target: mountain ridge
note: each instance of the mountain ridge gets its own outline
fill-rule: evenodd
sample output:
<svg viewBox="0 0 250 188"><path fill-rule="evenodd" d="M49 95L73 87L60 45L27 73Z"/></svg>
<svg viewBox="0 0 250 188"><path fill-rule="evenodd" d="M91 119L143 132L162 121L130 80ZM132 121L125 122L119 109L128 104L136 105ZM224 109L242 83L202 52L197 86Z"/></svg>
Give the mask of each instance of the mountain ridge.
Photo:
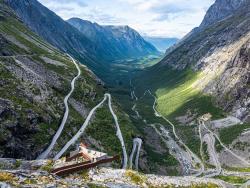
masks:
<svg viewBox="0 0 250 188"><path fill-rule="evenodd" d="M139 44L138 48L133 47L125 40L121 41L127 45L120 44L121 49L119 50L110 42L107 44L104 37L98 37L98 42L90 37L94 37L83 33L66 21L65 21L53 12L51 11L36 0L22 0L18 1L12 0L4 0L4 2L10 6L27 26L40 35L44 39L58 48L63 51L69 53L92 69L96 74L105 70L105 63L114 60L121 58L125 59L132 55L133 56L141 56L145 55L149 53L157 53L157 50L150 44L142 43L134 41L134 44ZM93 24L92 31L93 32L93 28L97 28L98 24ZM99 32L100 35L103 36L103 32ZM89 27L91 22L88 22ZM112 48L108 46L112 46ZM124 51L125 53L121 52Z"/></svg>
<svg viewBox="0 0 250 188"><path fill-rule="evenodd" d="M118 26L104 25L104 26L84 20L77 18L72 18L66 21L76 28L83 34L89 38L92 41L97 44L100 49L105 49L107 54L109 54L110 58L109 60L114 60L125 59L129 57L132 58L136 58L141 57L152 54L158 54L158 53L155 47L143 39L138 32L128 26Z"/></svg>
<svg viewBox="0 0 250 188"><path fill-rule="evenodd" d="M216 0L214 4L209 8L201 24L200 25L201 28L208 26L224 19L231 15L236 11L242 6L247 3L248 0L237 0L239 1L231 0Z"/></svg>

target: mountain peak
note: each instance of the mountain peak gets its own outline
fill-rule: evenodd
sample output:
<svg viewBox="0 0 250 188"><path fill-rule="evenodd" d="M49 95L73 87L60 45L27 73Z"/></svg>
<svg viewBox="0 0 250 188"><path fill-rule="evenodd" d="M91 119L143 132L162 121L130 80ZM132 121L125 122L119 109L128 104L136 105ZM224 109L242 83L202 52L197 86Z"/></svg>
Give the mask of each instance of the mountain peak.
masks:
<svg viewBox="0 0 250 188"><path fill-rule="evenodd" d="M244 3L249 2L250 2L249 0L216 0L214 4L209 8L200 26L201 27L205 27L222 20L231 15L241 7Z"/></svg>

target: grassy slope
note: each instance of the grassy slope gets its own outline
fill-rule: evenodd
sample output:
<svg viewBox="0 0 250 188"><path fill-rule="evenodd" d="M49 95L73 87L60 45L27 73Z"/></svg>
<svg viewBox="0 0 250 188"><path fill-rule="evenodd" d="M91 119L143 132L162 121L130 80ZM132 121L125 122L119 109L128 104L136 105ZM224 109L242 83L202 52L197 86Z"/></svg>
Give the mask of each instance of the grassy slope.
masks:
<svg viewBox="0 0 250 188"><path fill-rule="evenodd" d="M157 109L165 116L173 120L176 116L184 115L188 109L192 110L198 114L203 114L209 112L213 115L214 118L218 118L223 116L222 111L214 105L212 97L203 94L198 90L191 85L199 79L202 75L189 69L183 70L181 71L173 70L169 67L164 67L164 68L156 70L152 72L145 72L141 75L139 75L140 81L137 77L136 86L138 86L137 93L142 94L145 89L149 89L154 92L157 97Z"/></svg>
<svg viewBox="0 0 250 188"><path fill-rule="evenodd" d="M186 115L187 112L190 111L197 117L206 113L211 113L214 119L220 118L224 116L224 113L218 108L214 105L213 98L210 96L205 95L195 88L192 87L192 84L199 79L202 75L189 69L186 69L181 71L173 70L169 67L161 68L143 72L142 74L138 74L135 80L136 92L140 97L146 89L150 89L157 97L157 110L163 115L169 119L175 124L177 128L177 132L185 142L194 152L198 153L199 147L199 140L198 136L189 137L192 135L197 135L197 125L184 125L176 121L176 117ZM145 107L141 106L141 112L145 111Z"/></svg>
<svg viewBox="0 0 250 188"><path fill-rule="evenodd" d="M19 47L13 43L9 42L5 47L11 54L18 55L33 55L28 57L30 59L45 67L50 71L57 73L63 84L61 88L51 88L53 92L53 96L44 105L36 103L32 103L24 96L18 95L17 86L24 86L22 82L19 80L0 63L1 75L1 80L7 81L6 87L1 87L1 98L9 99L16 105L20 105L23 111L18 111L24 124L27 116L24 109L31 109L42 117L49 113L47 110L48 106L55 110L59 116L52 116L52 121L48 123L43 121L36 126L39 127L39 131L37 132L30 138L34 144L34 148L43 148L50 142L52 132L56 131L62 117L63 111L63 97L69 92L71 79L77 74L77 70L71 60L56 49L45 42L28 29L11 14L5 14L10 12L6 7L0 7L5 18L0 21L1 23L0 33L5 34L14 38L20 43L26 46L28 50ZM87 70L81 66L82 73L81 77L76 83L76 88L73 94L73 98L83 104L88 109L90 109L102 100L105 89L97 83L94 76ZM113 122L107 114L99 110L96 115L95 126L101 127L110 126L109 135L106 134L105 137L100 137L103 133L103 129L91 130L87 132L96 139L101 141L105 150L113 154L121 149L120 145L117 144L110 148L109 146L113 143L117 143L117 138L115 135L115 129L111 126ZM84 119L70 104L70 115L64 131L55 150L60 149L65 143L68 140L73 136L84 121ZM113 104L118 114L118 118L121 123L121 129L124 135L125 141L129 150L131 148L133 127L129 119L113 100ZM58 61L69 67L65 71L64 67L52 65L47 63L41 58L43 56ZM0 137L6 137L8 130L2 127L1 126ZM11 58L1 57L0 61L13 63L14 60ZM58 97L59 103L55 103L52 98L54 97ZM91 98L90 93L95 92L95 98ZM28 40L32 38L35 42ZM35 85L32 89L36 90ZM8 95L11 91L12 95Z"/></svg>
<svg viewBox="0 0 250 188"><path fill-rule="evenodd" d="M220 179L226 182L234 184L242 184L246 183L249 179L245 177L230 176L224 176L220 175L222 176L218 176L215 178Z"/></svg>

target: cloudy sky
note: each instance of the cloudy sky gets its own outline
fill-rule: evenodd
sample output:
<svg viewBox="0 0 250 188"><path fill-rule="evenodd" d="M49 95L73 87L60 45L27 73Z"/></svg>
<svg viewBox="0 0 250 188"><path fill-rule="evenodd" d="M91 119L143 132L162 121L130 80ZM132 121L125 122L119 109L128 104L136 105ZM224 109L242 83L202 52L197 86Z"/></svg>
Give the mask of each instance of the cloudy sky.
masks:
<svg viewBox="0 0 250 188"><path fill-rule="evenodd" d="M38 0L43 4L55 12L64 19L68 19L72 17L77 17L101 24L108 25L128 25L138 31L143 35L163 37L177 37L179 38L183 36L193 28L200 24L207 9L213 4L214 0Z"/></svg>

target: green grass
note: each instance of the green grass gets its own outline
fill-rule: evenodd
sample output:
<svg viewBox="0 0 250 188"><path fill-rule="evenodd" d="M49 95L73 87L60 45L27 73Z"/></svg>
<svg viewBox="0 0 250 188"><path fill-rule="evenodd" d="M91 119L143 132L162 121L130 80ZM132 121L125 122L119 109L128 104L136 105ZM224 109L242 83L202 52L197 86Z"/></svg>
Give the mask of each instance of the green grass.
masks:
<svg viewBox="0 0 250 188"><path fill-rule="evenodd" d="M150 89L154 92L157 97L157 109L165 116L171 119L181 115L185 115L186 111L190 110L198 116L208 112L212 114L213 118L217 118L224 117L224 114L221 109L215 107L214 102L212 97L202 94L198 89L193 87L193 84L202 77L202 73L192 71L191 69L187 69L180 71L171 69L169 66L164 68L144 72L142 75L139 74L136 80L136 86L138 86L137 92L140 96L144 91L146 89ZM140 78L143 77L143 79Z"/></svg>
<svg viewBox="0 0 250 188"><path fill-rule="evenodd" d="M158 164L160 165L169 166L176 166L180 163L169 153L168 152L163 154L159 153L152 148L151 146L147 145L147 147L145 147L145 149L148 154L148 156L149 160L153 161Z"/></svg>
<svg viewBox="0 0 250 188"><path fill-rule="evenodd" d="M52 160L51 160L47 161L47 162L43 167L42 165L41 170L49 172L53 169L53 166L54 164Z"/></svg>
<svg viewBox="0 0 250 188"><path fill-rule="evenodd" d="M170 175L178 175L179 172L177 171L176 166L178 166L178 161L171 155L167 152L163 153L160 153L156 151L145 141L143 141L143 148L146 152L147 156L147 165L149 166L151 174L153 172L157 173L159 171L158 166L166 167L167 174ZM142 116L146 119L148 124L152 123L156 123L156 122L164 124L165 122L161 119L155 117L153 113L152 106L153 101L151 96L147 95L144 98L137 101L137 109ZM129 113L130 117L132 117L136 114L131 110L133 103L130 98L130 94L129 91L124 89L125 90L119 90L122 92L116 92L114 95L119 101L121 103L124 110ZM136 126L137 130L134 134L138 137L139 136L143 139L147 139L146 137L145 126L149 126L148 125L144 123L141 119L131 118L132 122ZM169 130L171 127L167 125L165 125ZM165 145L162 141L161 143L165 148ZM128 150L129 152L132 150Z"/></svg>
<svg viewBox="0 0 250 188"><path fill-rule="evenodd" d="M130 180L130 181L138 185L142 185L145 181L145 178L143 177L137 172L129 170L128 169L125 173L125 176L131 179Z"/></svg>
<svg viewBox="0 0 250 188"><path fill-rule="evenodd" d="M42 123L38 125L40 129L41 130L33 135L33 140L34 140L36 145L43 145L45 143L49 143L51 139L51 130L56 131L57 127L58 128L59 120L58 122L54 122L50 124L44 123Z"/></svg>
<svg viewBox="0 0 250 188"><path fill-rule="evenodd" d="M192 86L197 80L201 78L201 74L194 72L190 70L185 70L184 72L180 72L177 78L175 76L176 73L169 74L168 77L170 79L174 79L174 81L170 80L168 86L164 88L160 88L156 90L156 94L158 98L157 101L157 109L165 116L169 117L173 119L177 116L184 115L189 109L194 113L201 115L208 112L212 114L214 118L218 118L223 116L222 112L219 108L215 107L211 96L204 95L197 89Z"/></svg>
<svg viewBox="0 0 250 188"><path fill-rule="evenodd" d="M210 156L209 158L209 156L207 143L204 143L203 146L202 150L203 148L203 158L205 161L205 162L209 161Z"/></svg>
<svg viewBox="0 0 250 188"><path fill-rule="evenodd" d="M106 152L111 155L122 154L121 145L120 147L120 142L116 135L116 129L114 123L114 121L110 112L107 105L105 104L103 108L98 109L95 115L95 119L90 123L86 130L86 135L88 135L99 141L102 146L103 146L104 150L104 152ZM132 137L135 133L134 129L128 119L123 117L122 116L121 112L117 111L116 111L118 118L118 119L123 136L126 146L127 151L130 151L132 147Z"/></svg>
<svg viewBox="0 0 250 188"><path fill-rule="evenodd" d="M248 168L232 167L223 166L225 167L222 167L230 171L243 172L250 172L250 167Z"/></svg>
<svg viewBox="0 0 250 188"><path fill-rule="evenodd" d="M9 17L2 22L1 21L1 26L0 31L5 33L13 37L25 46L29 48L29 51L25 53L34 54L49 54L49 49L50 51L58 53L58 51L50 45L42 40L39 36L35 34L31 31L23 24L18 21L14 18L10 16Z"/></svg>
<svg viewBox="0 0 250 188"><path fill-rule="evenodd" d="M14 165L14 169L15 167L16 169L20 167L22 165L22 161L17 159Z"/></svg>
<svg viewBox="0 0 250 188"><path fill-rule="evenodd" d="M214 178L220 179L226 182L234 184L243 184L247 182L249 178L244 177L232 176L224 176L220 175L222 176L218 176Z"/></svg>
<svg viewBox="0 0 250 188"><path fill-rule="evenodd" d="M222 147L220 143L216 138L215 143L215 148L217 152L221 152L224 148L223 145Z"/></svg>
<svg viewBox="0 0 250 188"><path fill-rule="evenodd" d="M177 125L176 128L177 133L184 143L195 153L200 156L200 140L196 132L196 129L197 125L192 125L188 126L184 125ZM191 135L193 136L190 136Z"/></svg>
<svg viewBox="0 0 250 188"><path fill-rule="evenodd" d="M219 131L220 138L223 143L227 145L231 144L245 129L249 129L250 127L250 123L247 123L243 124L235 125L233 126L221 129Z"/></svg>

